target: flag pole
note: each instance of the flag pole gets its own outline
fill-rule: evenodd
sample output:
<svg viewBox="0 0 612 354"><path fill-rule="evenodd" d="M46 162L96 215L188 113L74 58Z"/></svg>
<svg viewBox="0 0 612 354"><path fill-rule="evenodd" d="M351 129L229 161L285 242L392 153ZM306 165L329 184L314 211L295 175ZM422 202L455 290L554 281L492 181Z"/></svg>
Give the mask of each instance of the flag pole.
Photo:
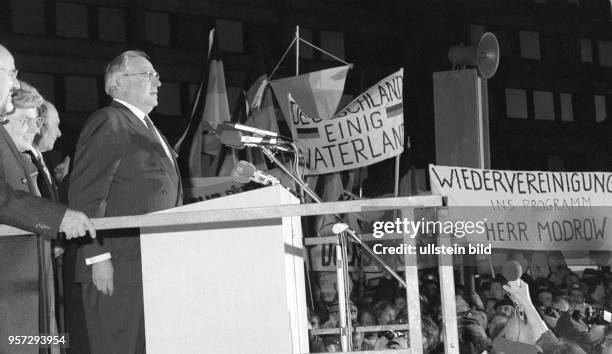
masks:
<svg viewBox="0 0 612 354"><path fill-rule="evenodd" d="M395 160L395 165L394 184L394 197L398 197L399 195L399 184L400 166L400 155L396 155Z"/></svg>
<svg viewBox="0 0 612 354"><path fill-rule="evenodd" d="M295 76L298 76L299 74L299 60L300 50L299 52L300 45L300 41L299 26L300 25L296 26L295 38L296 42L296 57L295 61L296 65L296 71Z"/></svg>

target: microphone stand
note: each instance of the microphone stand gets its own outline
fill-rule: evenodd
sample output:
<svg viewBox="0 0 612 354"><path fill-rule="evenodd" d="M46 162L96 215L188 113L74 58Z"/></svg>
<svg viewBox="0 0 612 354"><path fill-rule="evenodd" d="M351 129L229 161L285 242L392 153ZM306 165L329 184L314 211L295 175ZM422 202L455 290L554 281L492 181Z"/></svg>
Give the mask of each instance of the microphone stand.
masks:
<svg viewBox="0 0 612 354"><path fill-rule="evenodd" d="M317 194L304 182L290 171L282 162L277 159L272 151L267 146L260 146L265 155L298 184L315 202L319 203L323 202ZM359 238L354 230L347 226L346 232L352 239L355 242L365 250L371 256L372 256L385 271L394 278L405 288L407 288L407 284L403 278L401 277L390 267L367 245ZM341 217L336 214L331 214L336 218L339 223L344 223Z"/></svg>

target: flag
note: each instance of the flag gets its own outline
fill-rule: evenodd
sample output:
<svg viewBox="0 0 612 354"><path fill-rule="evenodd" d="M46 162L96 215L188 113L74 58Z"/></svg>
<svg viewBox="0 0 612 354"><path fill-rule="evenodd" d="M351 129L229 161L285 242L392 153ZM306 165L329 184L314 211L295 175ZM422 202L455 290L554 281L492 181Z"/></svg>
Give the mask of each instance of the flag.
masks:
<svg viewBox="0 0 612 354"><path fill-rule="evenodd" d="M250 87L246 93L246 99L248 104L249 112L248 118L246 124L261 129L279 133L278 132L279 130L273 103L273 94L269 85L266 73L257 78L254 84Z"/></svg>
<svg viewBox="0 0 612 354"><path fill-rule="evenodd" d="M350 65L313 72L293 77L269 81L278 99L279 104L294 138L301 139L314 139L320 137L320 132L316 129L302 128L297 132L291 118L287 97L289 93L298 101L305 114L311 117L319 117L325 120L333 118L341 99L347 74ZM315 186L324 201L337 201L342 193L342 181L339 173L323 175L321 178L308 177L308 185ZM313 227L315 232L320 235L331 234L331 227L335 222L335 217L327 216L315 216Z"/></svg>
<svg viewBox="0 0 612 354"><path fill-rule="evenodd" d="M346 78L350 65L346 65L296 76L270 81L272 87L276 96L284 116L293 134L296 135L291 120L287 98L289 92L308 116L326 119L331 119L334 115L338 107L344 88Z"/></svg>
<svg viewBox="0 0 612 354"><path fill-rule="evenodd" d="M252 65L238 100L231 121L260 129L278 133L279 131L273 100L273 94L271 90L265 70L262 51L258 51L253 60ZM258 148L248 147L240 152L240 158L248 161L254 165L258 170L268 170L263 152Z"/></svg>
<svg viewBox="0 0 612 354"><path fill-rule="evenodd" d="M215 128L217 124L230 119L229 106L227 96L223 63L219 56L215 29L211 29L209 36L208 70L204 69L202 77L194 102L188 126L185 132L177 144L175 149L179 151L181 169L189 171L189 177L215 176L220 164L221 143L218 137L211 133L205 134L210 130ZM204 87L206 87L206 92L204 95Z"/></svg>

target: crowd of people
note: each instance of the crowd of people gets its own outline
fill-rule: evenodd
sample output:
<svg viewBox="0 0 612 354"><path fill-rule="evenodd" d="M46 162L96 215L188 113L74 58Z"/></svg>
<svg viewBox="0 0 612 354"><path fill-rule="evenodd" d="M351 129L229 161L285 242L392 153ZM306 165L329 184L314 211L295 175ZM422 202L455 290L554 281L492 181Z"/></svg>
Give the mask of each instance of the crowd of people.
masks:
<svg viewBox="0 0 612 354"><path fill-rule="evenodd" d="M607 354L612 353L612 328L610 314L612 310L612 274L608 268L585 269L580 276L564 265L546 276L533 279L526 272L516 284L508 283L502 275L483 275L476 277L474 292L459 284L455 288L455 304L460 353L532 353L570 353ZM405 291L393 280L382 278L378 285L369 289L361 289L357 286L351 291L350 316L353 327L401 324L409 323ZM434 270L425 270L420 273L421 319L423 353L444 353L444 341L442 309L438 277ZM375 331L367 332L353 331L352 338L353 350L382 350L392 348L410 348L409 331L383 330L377 327ZM339 328L339 309L337 300L321 296L319 291L315 291L315 305L309 315L310 329ZM336 334L321 334L311 331L310 338L311 352L341 352L340 337Z"/></svg>
<svg viewBox="0 0 612 354"><path fill-rule="evenodd" d="M110 60L105 72L105 90L112 102L92 114L81 132L69 177L68 161L54 169L46 167L42 153L50 150L60 136L58 111L32 85L18 80L13 56L0 45L0 224L8 224L40 235L19 240L0 237L0 291L4 294L0 306L0 336L12 333L57 333L61 330L82 336L84 348L73 351L80 353L140 353L145 351L142 276L138 230L113 231L112 237L98 237L89 217L100 217L144 214L182 205L182 187L175 153L147 115L157 104L157 91L162 82L147 55L139 51L127 51ZM579 275L563 265L546 276L534 279L525 273L520 281L509 283L501 276L478 276L474 290L456 284L455 299L460 353L489 353L526 344L522 352L565 353L612 353L612 330L609 313L612 309L612 274L609 268L586 269ZM368 289L355 287L351 293L350 320L355 327L409 323L405 289L398 287L395 281L381 278L376 286ZM444 353L443 317L438 278L434 271L423 271L420 278L422 344L424 353ZM65 285L65 298L74 300L67 307L66 326L58 329L56 316L53 256L58 256L67 246L57 241L60 231L68 239L82 237L82 243L66 250L69 281L81 286ZM411 347L407 330L377 330L353 332L351 337L353 350L376 350ZM309 315L311 329L338 328L340 306L335 297L321 296L321 291L314 291L313 307ZM310 333L311 352L335 352L341 349L339 335ZM70 181L68 208L60 203L56 184L66 179ZM0 342L0 352L12 350Z"/></svg>

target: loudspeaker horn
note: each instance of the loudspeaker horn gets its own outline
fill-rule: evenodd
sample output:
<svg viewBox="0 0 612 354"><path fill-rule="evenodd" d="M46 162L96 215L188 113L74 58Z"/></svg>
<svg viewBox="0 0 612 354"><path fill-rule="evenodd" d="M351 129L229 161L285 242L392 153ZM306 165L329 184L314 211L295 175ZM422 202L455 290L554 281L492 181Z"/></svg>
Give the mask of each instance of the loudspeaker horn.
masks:
<svg viewBox="0 0 612 354"><path fill-rule="evenodd" d="M469 67L475 67L481 76L487 79L491 78L496 72L499 62L499 45L497 39L493 33L485 32L477 43L467 46L463 44L451 47L448 52L448 57L453 66L453 69Z"/></svg>

